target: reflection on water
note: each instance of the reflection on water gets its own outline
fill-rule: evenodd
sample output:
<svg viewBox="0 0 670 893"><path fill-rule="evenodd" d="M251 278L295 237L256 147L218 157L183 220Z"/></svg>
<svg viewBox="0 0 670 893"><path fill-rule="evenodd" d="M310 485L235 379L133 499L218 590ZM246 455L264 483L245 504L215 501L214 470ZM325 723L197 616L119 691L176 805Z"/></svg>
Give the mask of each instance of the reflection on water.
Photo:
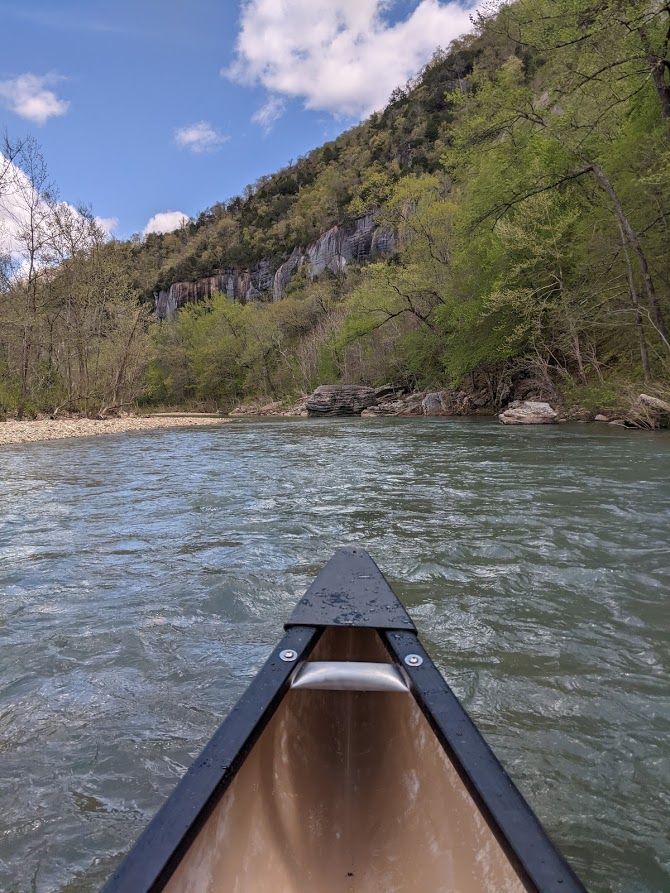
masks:
<svg viewBox="0 0 670 893"><path fill-rule="evenodd" d="M0 889L12 891L81 891L97 889L245 687L274 644L292 606L336 546L357 543L370 551L406 603L436 660L522 790L594 893L659 893L670 888L669 806L670 742L668 567L670 437L588 426L510 429L491 423L448 420L308 420L242 423L214 429L180 430L2 448L0 458Z"/></svg>

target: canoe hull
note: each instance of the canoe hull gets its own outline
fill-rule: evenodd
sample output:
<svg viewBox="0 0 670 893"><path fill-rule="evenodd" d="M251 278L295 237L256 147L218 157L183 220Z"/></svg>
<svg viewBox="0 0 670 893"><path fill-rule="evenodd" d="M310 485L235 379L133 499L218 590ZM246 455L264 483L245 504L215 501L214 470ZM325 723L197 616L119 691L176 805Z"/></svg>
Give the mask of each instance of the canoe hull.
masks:
<svg viewBox="0 0 670 893"><path fill-rule="evenodd" d="M290 690L165 889L169 893L187 893L195 889L236 890L277 890L290 893L319 889L320 893L372 893L413 890L470 893L523 893L527 890L426 720L414 697L407 692ZM373 630L328 629L313 651L314 661L354 660L363 655L369 660L391 661L378 633Z"/></svg>
<svg viewBox="0 0 670 893"><path fill-rule="evenodd" d="M243 893L268 889L282 893L364 893L400 891L479 893L585 893L585 889L560 854L421 645L413 625L372 560L361 550L342 550L324 569L292 615L285 635L258 676L109 881L104 893L208 893L215 890ZM329 661L354 670L338 675L347 680L345 690L291 689L292 678L311 663L327 668ZM355 690L355 679L365 689L365 662L387 667L406 684L405 690ZM325 599L324 625L317 624L319 597ZM363 581L364 598L357 600L356 579ZM364 623L374 615L374 626Z"/></svg>

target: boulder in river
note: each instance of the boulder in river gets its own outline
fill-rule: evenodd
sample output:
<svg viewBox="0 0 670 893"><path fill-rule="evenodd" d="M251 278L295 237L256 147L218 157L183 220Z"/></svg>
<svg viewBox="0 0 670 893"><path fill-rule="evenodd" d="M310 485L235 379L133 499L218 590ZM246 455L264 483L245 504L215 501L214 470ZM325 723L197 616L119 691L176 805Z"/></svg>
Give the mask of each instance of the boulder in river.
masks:
<svg viewBox="0 0 670 893"><path fill-rule="evenodd" d="M426 394L422 402L422 410L424 415L429 416L441 416L447 414L445 411L446 407L445 392L433 392Z"/></svg>
<svg viewBox="0 0 670 893"><path fill-rule="evenodd" d="M499 415L499 421L503 424L511 425L530 424L551 424L557 422L558 416L555 410L546 402L534 401L515 401L509 405L507 409Z"/></svg>
<svg viewBox="0 0 670 893"><path fill-rule="evenodd" d="M360 415L363 410L377 403L377 399L374 388L356 385L343 384L339 385L321 385L307 398L306 405L307 412L311 416L334 415Z"/></svg>

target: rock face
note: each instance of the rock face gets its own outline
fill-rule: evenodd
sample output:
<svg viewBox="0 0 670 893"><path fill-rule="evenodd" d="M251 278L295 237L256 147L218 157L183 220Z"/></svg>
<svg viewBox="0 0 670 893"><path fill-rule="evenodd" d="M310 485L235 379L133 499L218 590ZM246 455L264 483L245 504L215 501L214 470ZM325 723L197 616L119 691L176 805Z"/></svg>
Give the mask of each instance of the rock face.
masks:
<svg viewBox="0 0 670 893"><path fill-rule="evenodd" d="M377 402L361 413L365 416L413 416L442 417L471 415L487 403L486 398L478 394L469 394L461 390L457 390L417 393L402 396L402 392L389 385L376 390Z"/></svg>
<svg viewBox="0 0 670 893"><path fill-rule="evenodd" d="M213 276L190 282L178 282L156 294L156 317L163 320L172 317L181 306L207 299L215 292L221 292L233 300L244 302L266 298L281 300L292 278L305 265L310 281L328 271L338 276L352 263L365 264L372 258L389 254L395 249L396 234L377 224L375 213L358 218L350 224L331 228L305 249L296 246L287 260L275 270L264 260L248 270L225 269Z"/></svg>
<svg viewBox="0 0 670 893"><path fill-rule="evenodd" d="M374 388L355 385L321 385L307 398L306 407L309 416L338 415L360 415L361 412L377 402Z"/></svg>
<svg viewBox="0 0 670 893"><path fill-rule="evenodd" d="M499 421L504 424L510 425L531 424L547 424L556 423L558 419L556 411L546 402L532 401L515 401L509 405L507 409L499 415Z"/></svg>
<svg viewBox="0 0 670 893"><path fill-rule="evenodd" d="M627 427L648 429L663 428L670 428L670 403L657 397L645 394L640 394L627 413L625 420Z"/></svg>
<svg viewBox="0 0 670 893"><path fill-rule="evenodd" d="M392 232L377 225L375 213L357 218L352 224L341 226L334 226L323 234L303 251L300 247L296 247L286 262L279 267L274 276L273 289L273 300L279 300L284 296L285 290L295 272L307 264L310 281L328 271L336 275L342 274L350 263L365 264L373 257L391 253L395 246L395 237Z"/></svg>
<svg viewBox="0 0 670 893"><path fill-rule="evenodd" d="M670 403L655 397L644 394L640 394L638 398L638 402L653 412L662 415L666 415L670 416Z"/></svg>
<svg viewBox="0 0 670 893"><path fill-rule="evenodd" d="M168 319L174 316L178 309L188 303L196 303L210 297L215 292L223 293L231 299L243 303L259 298L272 287L273 276L269 263L262 261L250 270L225 269L215 275L190 282L181 282L173 283L168 290L161 290L156 296L156 318L161 319Z"/></svg>

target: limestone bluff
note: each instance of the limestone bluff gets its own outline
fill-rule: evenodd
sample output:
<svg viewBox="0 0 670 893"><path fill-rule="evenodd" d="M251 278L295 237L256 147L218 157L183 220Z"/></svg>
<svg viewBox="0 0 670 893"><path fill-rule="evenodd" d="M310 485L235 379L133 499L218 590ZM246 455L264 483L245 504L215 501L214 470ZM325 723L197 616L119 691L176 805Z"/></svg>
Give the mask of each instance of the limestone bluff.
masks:
<svg viewBox="0 0 670 893"><path fill-rule="evenodd" d="M216 291L225 294L232 300L244 303L256 300L281 300L285 295L286 289L295 274L306 267L310 281L326 272L341 275L351 264L364 265L378 257L388 256L396 247L397 235L386 227L379 225L377 212L356 218L349 224L333 226L305 248L297 245L286 260L274 270L269 262L263 259L248 269L223 269L213 275L192 281L175 282L168 288L155 293L155 315L159 320L171 318L181 306L206 300Z"/></svg>

